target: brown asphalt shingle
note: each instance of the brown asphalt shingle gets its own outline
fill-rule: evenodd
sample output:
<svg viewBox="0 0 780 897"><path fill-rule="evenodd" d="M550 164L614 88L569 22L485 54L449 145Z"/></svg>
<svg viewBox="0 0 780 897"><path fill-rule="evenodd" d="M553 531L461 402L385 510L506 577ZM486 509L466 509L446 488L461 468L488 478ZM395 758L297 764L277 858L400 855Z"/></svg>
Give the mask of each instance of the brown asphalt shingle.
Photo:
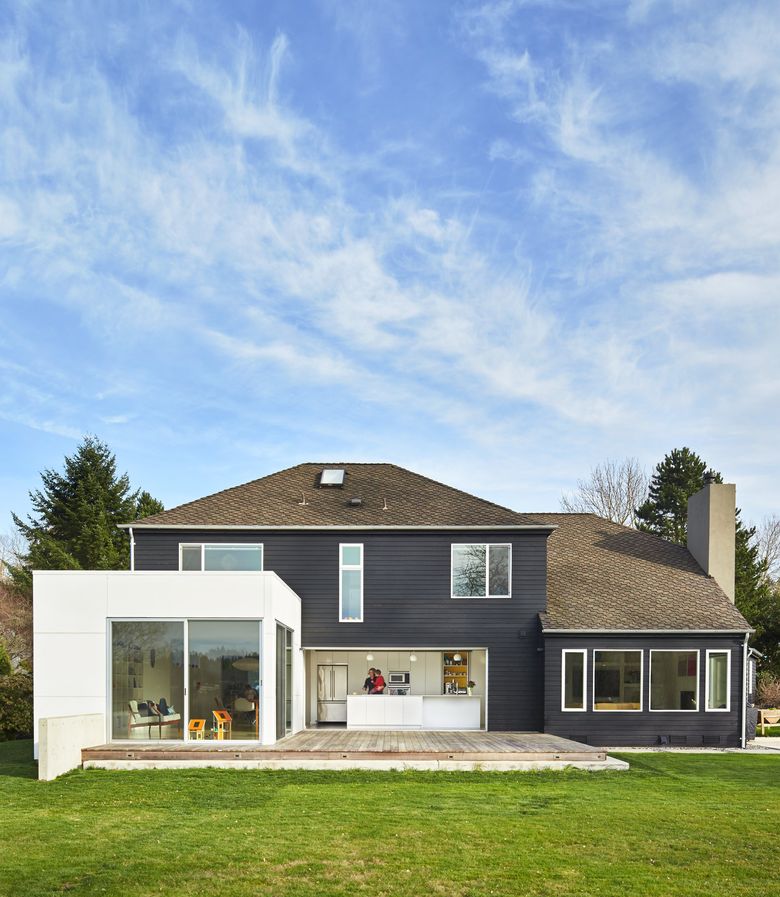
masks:
<svg viewBox="0 0 780 897"><path fill-rule="evenodd" d="M548 610L542 617L544 629L687 630L747 631L748 624L713 580L705 574L685 548L589 514L521 514L392 464L328 463L301 464L134 522L136 528L160 526L311 527L346 526L369 527L532 526L557 527L548 538ZM344 468L347 472L343 488L318 487L319 475L325 468ZM352 496L363 499L359 508L347 504Z"/></svg>
<svg viewBox="0 0 780 897"><path fill-rule="evenodd" d="M533 517L559 527L548 537L548 609L542 620L544 629L693 630L747 631L749 625L713 579L705 574L686 548L663 540L658 537L616 524L591 514L556 514L542 513Z"/></svg>
<svg viewBox="0 0 780 897"><path fill-rule="evenodd" d="M382 526L505 526L532 525L538 522L529 515L521 514L392 464L322 462L304 463L165 511L135 522L133 527L185 525L290 527L357 526L373 527ZM323 469L344 468L346 472L344 487L319 487L319 476ZM347 503L351 497L362 498L362 505L354 508Z"/></svg>

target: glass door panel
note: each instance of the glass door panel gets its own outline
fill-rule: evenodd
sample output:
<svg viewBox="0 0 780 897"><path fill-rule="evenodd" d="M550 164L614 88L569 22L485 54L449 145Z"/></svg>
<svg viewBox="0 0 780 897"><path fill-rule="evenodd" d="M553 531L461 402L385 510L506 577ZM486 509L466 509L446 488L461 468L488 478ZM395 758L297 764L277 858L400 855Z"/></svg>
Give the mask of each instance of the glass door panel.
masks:
<svg viewBox="0 0 780 897"><path fill-rule="evenodd" d="M148 740L171 739L183 739L184 697L184 624L180 622L154 621L112 621L111 626L111 661L112 688L111 692L112 738Z"/></svg>
<svg viewBox="0 0 780 897"><path fill-rule="evenodd" d="M205 736L218 740L260 740L260 620L204 620L188 622L189 678L189 717L191 727L194 720L204 720Z"/></svg>
<svg viewBox="0 0 780 897"><path fill-rule="evenodd" d="M281 624L277 624L276 637L276 734L277 738L281 738L292 731L292 631Z"/></svg>

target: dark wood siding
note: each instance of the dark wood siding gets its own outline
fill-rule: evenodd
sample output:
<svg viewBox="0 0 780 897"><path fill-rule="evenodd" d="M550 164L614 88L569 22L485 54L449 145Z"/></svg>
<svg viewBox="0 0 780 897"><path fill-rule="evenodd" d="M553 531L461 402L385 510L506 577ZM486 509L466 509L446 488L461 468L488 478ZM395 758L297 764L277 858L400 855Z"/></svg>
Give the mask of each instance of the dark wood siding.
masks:
<svg viewBox="0 0 780 897"><path fill-rule="evenodd" d="M657 745L661 736L669 737L672 744L738 746L741 740L742 712L742 641L739 637L633 636L616 635L577 637L550 636L545 637L545 732L596 745ZM592 711L593 667L593 649L621 650L643 648L643 710L639 712ZM649 649L662 650L699 649L699 710L695 712L649 712ZM730 712L704 712L706 648L730 649L731 653ZM583 712L562 712L561 704L562 649L587 649L587 710Z"/></svg>
<svg viewBox="0 0 780 897"><path fill-rule="evenodd" d="M177 570L179 542L263 542L265 569L274 571L302 598L302 643L304 647L339 648L486 648L488 652L488 725L491 730L541 730L543 713L542 645L538 615L546 606L546 533L408 531L378 532L293 531L289 532L135 531L135 565L137 570ZM452 599L450 595L450 556L452 542L487 542L512 543L512 597L508 599ZM339 542L355 542L364 544L364 623L339 623Z"/></svg>

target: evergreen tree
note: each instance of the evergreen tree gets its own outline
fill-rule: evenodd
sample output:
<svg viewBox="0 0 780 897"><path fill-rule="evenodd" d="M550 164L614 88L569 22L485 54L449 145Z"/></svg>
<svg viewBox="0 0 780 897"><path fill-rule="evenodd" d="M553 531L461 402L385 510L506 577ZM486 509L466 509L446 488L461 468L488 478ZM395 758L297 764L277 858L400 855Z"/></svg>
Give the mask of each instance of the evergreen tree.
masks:
<svg viewBox="0 0 780 897"><path fill-rule="evenodd" d="M767 576L766 561L761 559L755 527L745 527L740 518L740 509L735 514L735 605L755 630L750 644L766 656L762 668L780 672L780 592L773 587ZM685 447L671 451L656 467L650 482L648 499L637 509L637 529L656 534L669 541L687 546L687 500L704 486L707 464L694 452ZM722 483L721 473L712 472L713 482Z"/></svg>
<svg viewBox="0 0 780 897"><path fill-rule="evenodd" d="M126 569L129 565L129 543L126 533L116 526L162 510L162 505L147 492L131 491L127 473L117 477L115 457L106 444L93 436L86 436L72 457L65 457L64 473L46 469L41 475L43 488L29 493L34 513L24 521L14 514L14 523L29 546L19 566L8 566L14 582L26 588L31 585L33 569Z"/></svg>
<svg viewBox="0 0 780 897"><path fill-rule="evenodd" d="M646 501L636 510L637 529L658 535L667 540L683 545L687 545L687 499L703 487L707 464L687 447L672 450L656 467L651 478Z"/></svg>

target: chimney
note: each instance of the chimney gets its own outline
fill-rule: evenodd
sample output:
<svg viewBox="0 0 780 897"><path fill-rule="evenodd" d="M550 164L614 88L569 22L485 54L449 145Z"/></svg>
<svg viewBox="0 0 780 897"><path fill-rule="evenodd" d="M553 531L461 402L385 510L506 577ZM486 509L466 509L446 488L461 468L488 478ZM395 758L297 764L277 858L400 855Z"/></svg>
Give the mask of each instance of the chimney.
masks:
<svg viewBox="0 0 780 897"><path fill-rule="evenodd" d="M688 521L687 548L707 574L713 577L733 604L735 599L735 529L736 489L734 484L721 484L714 482L714 476L706 474L704 487L689 498L687 507Z"/></svg>

